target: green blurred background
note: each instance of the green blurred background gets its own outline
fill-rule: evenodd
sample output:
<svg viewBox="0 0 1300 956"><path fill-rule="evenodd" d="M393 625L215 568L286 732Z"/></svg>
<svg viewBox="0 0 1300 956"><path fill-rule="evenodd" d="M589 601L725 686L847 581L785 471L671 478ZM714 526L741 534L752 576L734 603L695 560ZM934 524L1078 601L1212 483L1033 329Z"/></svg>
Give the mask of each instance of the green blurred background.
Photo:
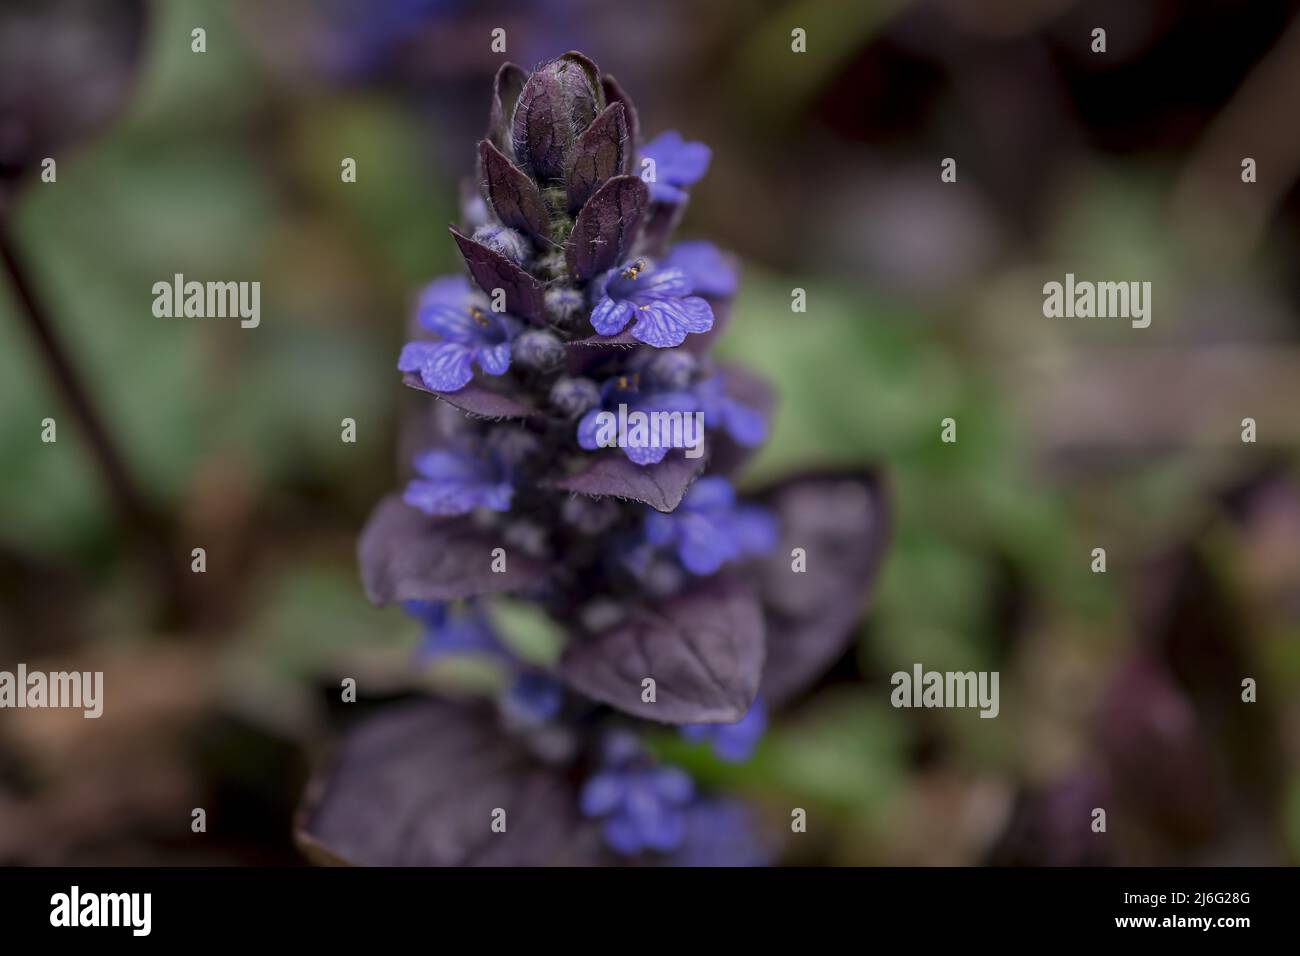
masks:
<svg viewBox="0 0 1300 956"><path fill-rule="evenodd" d="M772 438L744 476L750 483L822 463L885 463L895 492L896 538L858 645L799 705L778 716L754 761L736 768L668 738L660 748L705 780L774 810L807 805L824 822L789 860L827 864L1286 863L1300 857L1300 285L1294 265L1300 229L1300 27L1294 3L1005 1L983 5L911 2L428 2L221 4L175 0L152 7L132 98L98 138L59 158L57 183L30 182L7 214L11 233L107 426L164 524L185 593L169 597L133 551L12 294L0 295L0 666L104 669L114 704L99 721L8 711L0 721L0 862L295 863L288 823L307 768L346 717L336 701L339 675L358 676L370 704L424 685L463 690L492 678L462 667L422 674L409 662L417 625L366 603L354 571L354 539L372 503L396 483L398 423L418 402L393 369L412 295L426 280L459 267L446 233L486 117L491 75L504 57L528 64L579 47L616 75L638 104L645 134L672 127L714 149L679 235L711 239L743 257L742 291L720 351L772 378L781 396ZM890 709L888 675L918 661L930 669L1001 671L1002 715ZM1043 318L1041 285L1065 276L1154 283L1153 325ZM174 275L262 282L262 323L153 317L151 285ZM540 624L519 608L506 615L521 641L546 639ZM1088 807L1113 806L1109 839L1090 841ZM193 806L209 808L209 834L189 833ZM190 548L206 548L207 574L188 575ZM1243 677L1259 681L1259 703L1239 702ZM1258 159L1259 183L1240 182L1243 156ZM1089 52L1093 27L1108 29L1107 54ZM357 159L358 182L340 183L341 158ZM940 183L942 158L958 160L958 182ZM507 29L506 57L489 49L494 26ZM58 443L40 443L43 418L57 419ZM1107 548L1107 573L1090 572L1092 548ZM807 30L808 53L790 52L792 28ZM956 419L958 443L939 442L943 418ZM1241 442L1242 418L1258 420L1258 442ZM356 419L358 442L340 442L341 419ZM792 289L807 290L807 313L790 312ZM207 52L191 53L192 28L206 29Z"/></svg>

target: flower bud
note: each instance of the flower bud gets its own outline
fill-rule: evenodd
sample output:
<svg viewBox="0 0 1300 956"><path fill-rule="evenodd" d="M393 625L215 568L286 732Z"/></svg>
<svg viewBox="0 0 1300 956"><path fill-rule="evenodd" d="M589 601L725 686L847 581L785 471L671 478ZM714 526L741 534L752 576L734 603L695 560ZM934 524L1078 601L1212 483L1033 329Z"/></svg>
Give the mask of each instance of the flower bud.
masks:
<svg viewBox="0 0 1300 956"><path fill-rule="evenodd" d="M518 265L522 265L531 257L531 247L526 237L516 231L500 225L490 224L476 229L472 238Z"/></svg>
<svg viewBox="0 0 1300 956"><path fill-rule="evenodd" d="M613 526L620 518L620 509L617 503L608 498L591 498L579 496L574 496L565 500L562 506L562 517L564 521L585 534L599 534Z"/></svg>
<svg viewBox="0 0 1300 956"><path fill-rule="evenodd" d="M574 287L566 285L553 285L544 292L544 302L548 318L562 328L575 328L578 320L585 317L586 305L583 294Z"/></svg>
<svg viewBox="0 0 1300 956"><path fill-rule="evenodd" d="M682 349L665 349L654 351L645 368L645 380L654 389L678 390L688 388L699 365L691 353Z"/></svg>
<svg viewBox="0 0 1300 956"><path fill-rule="evenodd" d="M596 407L600 401L600 391L596 383L590 379L580 378L562 377L555 382L550 392L550 403L563 414L573 418L577 418L592 408Z"/></svg>
<svg viewBox="0 0 1300 956"><path fill-rule="evenodd" d="M574 141L593 121L603 102L596 67L586 58L574 52L543 64L531 74L516 103L512 124L512 139L517 160L540 181L545 183L563 179Z"/></svg>
<svg viewBox="0 0 1300 956"><path fill-rule="evenodd" d="M515 341L512 347L514 357L525 367L537 370L546 370L554 368L560 364L564 356L564 346L560 339L551 332L539 329L531 329L521 334Z"/></svg>

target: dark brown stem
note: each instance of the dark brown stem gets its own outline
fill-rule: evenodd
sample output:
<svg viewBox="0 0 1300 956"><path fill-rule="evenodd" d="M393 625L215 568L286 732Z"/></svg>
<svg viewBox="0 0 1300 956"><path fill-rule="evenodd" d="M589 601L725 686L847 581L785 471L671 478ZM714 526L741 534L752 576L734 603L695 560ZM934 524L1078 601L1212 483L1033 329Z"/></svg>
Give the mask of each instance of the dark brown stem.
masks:
<svg viewBox="0 0 1300 956"><path fill-rule="evenodd" d="M143 559L158 575L165 599L173 610L181 607L179 575L170 558L163 527L138 486L72 361L67 347L34 285L7 222L0 216L0 256L22 307L21 311L36 341L50 375L85 435L97 466L108 489L119 518Z"/></svg>

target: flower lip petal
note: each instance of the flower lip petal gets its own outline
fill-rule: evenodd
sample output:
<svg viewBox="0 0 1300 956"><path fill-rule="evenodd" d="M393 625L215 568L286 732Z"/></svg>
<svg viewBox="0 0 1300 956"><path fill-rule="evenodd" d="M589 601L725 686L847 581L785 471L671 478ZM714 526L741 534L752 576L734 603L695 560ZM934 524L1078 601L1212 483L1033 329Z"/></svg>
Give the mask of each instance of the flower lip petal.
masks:
<svg viewBox="0 0 1300 956"><path fill-rule="evenodd" d="M421 378L426 387L435 391L455 392L469 383L473 376L471 365L474 349L466 345L449 342L441 342L433 345L420 371Z"/></svg>

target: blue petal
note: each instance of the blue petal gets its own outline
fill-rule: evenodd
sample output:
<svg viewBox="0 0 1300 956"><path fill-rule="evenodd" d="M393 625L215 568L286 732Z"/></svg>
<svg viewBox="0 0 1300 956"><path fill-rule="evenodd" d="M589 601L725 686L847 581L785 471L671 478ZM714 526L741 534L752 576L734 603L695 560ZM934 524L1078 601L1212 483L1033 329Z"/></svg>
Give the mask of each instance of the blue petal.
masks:
<svg viewBox="0 0 1300 956"><path fill-rule="evenodd" d="M405 344L400 352L397 366L398 370L405 372L419 372L430 359L435 348L438 343L434 343L426 341L414 341Z"/></svg>
<svg viewBox="0 0 1300 956"><path fill-rule="evenodd" d="M635 447L628 445L624 445L623 450L627 458L635 464L642 466L657 464L665 458L669 450L668 446L660 445L652 445L644 447Z"/></svg>
<svg viewBox="0 0 1300 956"><path fill-rule="evenodd" d="M678 269L684 272L691 282L691 293L727 299L735 294L738 284L738 277L735 270L716 246L706 241L683 241L674 245L661 263L661 268Z"/></svg>
<svg viewBox="0 0 1300 956"><path fill-rule="evenodd" d="M705 332L712 328L713 320L712 310L706 300L698 297L689 297L682 299L653 300L636 308L637 322L632 332L633 337L646 344L661 348L674 347L680 345L690 333Z"/></svg>
<svg viewBox="0 0 1300 956"><path fill-rule="evenodd" d="M640 852L645 846L641 836L640 829L632 819L625 814L621 813L609 818L603 829L604 836L607 844L618 853L625 856L633 856Z"/></svg>
<svg viewBox="0 0 1300 956"><path fill-rule="evenodd" d="M495 346L486 346L478 348L475 353L479 365L487 374L495 376L504 374L508 370L511 360L511 349L508 341Z"/></svg>
<svg viewBox="0 0 1300 956"><path fill-rule="evenodd" d="M775 549L779 536L778 524L774 516L761 507L754 506L739 509L734 516L731 525L731 533L741 553L747 555L766 555Z"/></svg>
<svg viewBox="0 0 1300 956"><path fill-rule="evenodd" d="M626 780L622 774L607 771L592 776L583 785L580 796L580 809L583 815L590 817L604 816L614 811L624 800L627 789Z"/></svg>
<svg viewBox="0 0 1300 956"><path fill-rule="evenodd" d="M623 330L636 312L635 306L631 302L625 301L617 301L607 296L598 303L591 316L591 324L597 333L609 336L616 335Z"/></svg>
<svg viewBox="0 0 1300 956"><path fill-rule="evenodd" d="M604 409L592 409L585 413L578 423L577 432L577 439L581 448L588 450L597 450L604 446L600 445L596 439L601 430L599 422Z"/></svg>
<svg viewBox="0 0 1300 956"><path fill-rule="evenodd" d="M683 503L689 511L728 509L735 503L735 490L727 479L720 476L708 476L697 481L690 488Z"/></svg>
<svg viewBox="0 0 1300 956"><path fill-rule="evenodd" d="M689 801L694 793L694 784L690 776L684 771L679 768L670 766L660 766L651 771L654 791L662 799L672 804L681 805Z"/></svg>
<svg viewBox="0 0 1300 956"><path fill-rule="evenodd" d="M677 555L686 569L695 575L707 575L715 573L724 563L736 556L737 545L718 524L703 515L689 514L680 516L677 522Z"/></svg>
<svg viewBox="0 0 1300 956"><path fill-rule="evenodd" d="M644 273L636 280L625 281L624 285L628 290L625 296L640 304L644 304L655 299L684 297L692 292L690 277L682 269L665 269L661 268L649 273Z"/></svg>
<svg viewBox="0 0 1300 956"><path fill-rule="evenodd" d="M424 385L431 390L453 392L463 388L473 377L471 362L474 350L469 346L448 342L442 342L434 345L428 354L420 372Z"/></svg>
<svg viewBox="0 0 1300 956"><path fill-rule="evenodd" d="M403 493L403 500L409 505L428 514L441 516L469 514L478 506L479 496L477 487L418 479L414 479L408 483Z"/></svg>
<svg viewBox="0 0 1300 956"><path fill-rule="evenodd" d="M721 404L723 426L729 435L739 444L746 447L755 447L762 444L766 438L767 424L762 414L730 398L725 398Z"/></svg>
<svg viewBox="0 0 1300 956"><path fill-rule="evenodd" d="M675 524L673 516L653 511L646 518L644 528L645 535L647 542L656 547L664 547L671 543L675 536Z"/></svg>

